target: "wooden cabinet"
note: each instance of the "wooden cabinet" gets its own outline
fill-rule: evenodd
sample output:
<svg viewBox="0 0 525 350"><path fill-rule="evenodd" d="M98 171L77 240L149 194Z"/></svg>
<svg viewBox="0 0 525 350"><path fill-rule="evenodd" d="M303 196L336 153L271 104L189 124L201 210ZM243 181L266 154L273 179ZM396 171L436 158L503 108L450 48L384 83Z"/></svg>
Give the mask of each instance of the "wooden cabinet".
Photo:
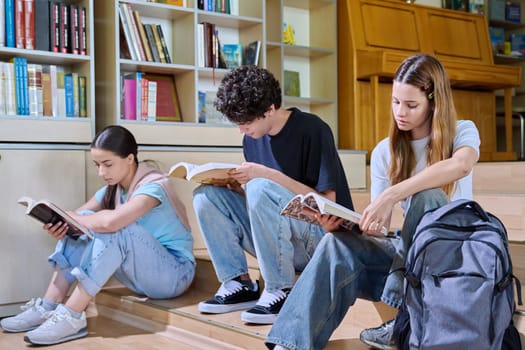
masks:
<svg viewBox="0 0 525 350"><path fill-rule="evenodd" d="M216 91L221 79L229 70L199 66L198 24L204 22L213 23L218 31L221 43L239 43L244 46L254 41L262 42L258 66L267 67L282 82L284 107L296 106L319 115L330 124L337 136L337 78L336 1L316 0L303 1L293 0L232 0L238 10L236 14L229 14L206 11L199 9L196 1L188 0L187 7L182 7L134 0L120 1L95 0L95 16L97 20L96 35L97 112L97 128L112 124L123 125L132 131L140 144L188 146L240 146L242 136L233 125L198 123L199 105L199 91ZM121 95L120 77L122 72L132 72L136 71L174 75L182 112L182 122L149 122L121 119ZM146 61L139 61L120 58L119 12L118 5L125 2L139 12L144 22L149 21L160 23L167 34L172 60L171 64ZM291 96L284 94L284 74L290 70L299 71L301 95ZM295 45L283 44L283 22L293 23L297 40Z"/></svg>
<svg viewBox="0 0 525 350"><path fill-rule="evenodd" d="M75 209L85 202L85 149L34 149L33 145L0 145L0 193L2 193L2 211L0 211L0 221L2 225L0 236L0 246L2 250L0 257L0 275L3 279L0 285L0 317L20 311L15 304L24 302L33 297L42 296L47 287L52 271L46 260L57 242L43 231L40 223L24 214L25 210L16 200L25 195L38 199L47 198L64 208Z"/></svg>
<svg viewBox="0 0 525 350"><path fill-rule="evenodd" d="M459 119L471 119L477 125L481 138L481 161L517 159L508 138L504 151L499 151L496 146L495 90L505 89L505 133L511 131L511 88L521 85L521 68L507 65L494 64L485 16L389 0L347 0L338 2L339 18L339 45L338 54L339 62L347 62L339 67L339 148L370 150L387 134L391 119L390 107L392 79L399 64L408 56L420 52L431 54L438 57L447 71L453 90Z"/></svg>
<svg viewBox="0 0 525 350"><path fill-rule="evenodd" d="M58 115L54 117L19 115L0 115L0 142L52 142L85 143L90 142L95 129L94 118L95 105L94 98L94 61L93 30L93 0L68 1L64 3L72 3L80 5L86 9L86 55L63 53L57 53L49 51L22 49L13 48L4 46L0 47L0 61L8 61L14 57L25 57L28 64L56 65L64 68L65 73L77 72L79 76L86 76L86 97L87 117L83 118L77 117L67 117L63 115Z"/></svg>

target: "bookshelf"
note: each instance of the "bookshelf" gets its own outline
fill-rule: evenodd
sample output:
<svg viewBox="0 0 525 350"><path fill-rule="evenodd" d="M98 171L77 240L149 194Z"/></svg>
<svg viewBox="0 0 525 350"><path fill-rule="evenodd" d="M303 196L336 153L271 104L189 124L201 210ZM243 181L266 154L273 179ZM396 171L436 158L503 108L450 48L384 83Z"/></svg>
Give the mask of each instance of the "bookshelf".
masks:
<svg viewBox="0 0 525 350"><path fill-rule="evenodd" d="M277 76L282 83L283 89L283 106L295 106L318 115L330 125L337 141L338 98L337 83L337 2L333 0L266 0L266 57L267 68ZM285 83L285 76L289 75L287 71L299 72L299 96L286 95L284 89ZM285 43L284 24L291 25L294 32L295 44Z"/></svg>
<svg viewBox="0 0 525 350"><path fill-rule="evenodd" d="M198 24L202 22L214 23L222 43L238 43L245 44L259 39L264 46L264 0L236 1L237 14L229 14L200 10L196 0L188 0L186 7L134 0L121 1L95 0L96 36L96 55L97 99L96 104L97 130L111 124L121 124L134 133L139 144L165 146L240 146L242 137L237 128L229 124L209 123L198 123L199 99L199 91L215 91L224 75L229 70L216 68L201 67L198 62ZM123 72L137 72L171 74L174 78L183 121L157 121L125 120L121 119L121 90L120 77ZM143 23L156 23L161 25L165 36L167 47L171 57L171 63L167 63L121 58L121 45L119 7L123 3L130 4L133 10L139 11ZM261 50L260 65L264 66L264 50Z"/></svg>
<svg viewBox="0 0 525 350"><path fill-rule="evenodd" d="M185 7L133 0L122 1L118 0L111 1L95 0L96 36L96 61L109 63L96 65L97 87L97 128L116 123L124 125L136 135L139 143L149 145L204 146L239 146L242 136L234 126L217 122L209 123L199 123L199 92L215 91L227 69L204 67L199 63L198 24L204 22L213 23L218 31L221 44L232 44L239 43L244 46L253 41L261 41L261 49L258 65L269 68L284 85L285 70L298 70L301 94L297 96L283 95L283 107L294 106L319 115L328 122L337 138L337 41L336 0L261 0L245 1L235 0L236 15L200 10L196 0L188 0ZM181 122L126 120L121 119L121 90L120 77L122 72L136 72L173 74L183 117ZM121 58L121 45L119 7L122 3L130 4L133 9L139 12L143 23L154 22L161 24L172 60L171 64L125 58ZM283 44L282 22L292 22L297 32L296 45Z"/></svg>
<svg viewBox="0 0 525 350"><path fill-rule="evenodd" d="M95 131L94 116L95 107L94 96L94 73L93 16L93 0L71 0L64 3L82 5L86 10L86 55L66 53L58 53L50 51L7 47L7 46L0 47L0 61L8 61L14 57L21 57L26 58L28 64L54 65L63 67L66 73L75 72L86 77L86 97L87 117L66 117L66 115L59 115L52 117L38 115L34 116L17 114L13 115L0 114L0 142L46 142L69 143L87 143L91 141Z"/></svg>
<svg viewBox="0 0 525 350"><path fill-rule="evenodd" d="M45 66L56 65L66 73L75 73L86 78L86 117L67 117L65 113L58 113L54 116L43 116L44 112L28 115L17 110L13 113L4 112L0 113L0 189L4 206L0 219L4 224L0 233L0 245L6 250L0 259L0 274L8 278L0 289L0 317L18 312L18 303L24 303L30 298L41 294L47 286L52 270L44 263L57 242L42 230L42 225L34 222L25 215L23 208L16 202L19 197L26 195L38 198L45 197L68 208L76 208L85 201L85 155L87 146L91 141L95 133L94 66L93 0L65 0L64 4L82 6L86 11L86 54L54 52L46 49L46 45L40 46L39 37L35 32L35 43L40 49L19 48L0 45L0 61L7 62L13 58L24 58L28 64L36 64ZM37 19L49 20L49 16L40 12L35 10L35 31L39 30L36 24ZM4 106L7 100L2 94ZM38 88L36 84L36 95L38 100ZM42 89L42 108L44 98ZM42 4L46 1L36 0Z"/></svg>

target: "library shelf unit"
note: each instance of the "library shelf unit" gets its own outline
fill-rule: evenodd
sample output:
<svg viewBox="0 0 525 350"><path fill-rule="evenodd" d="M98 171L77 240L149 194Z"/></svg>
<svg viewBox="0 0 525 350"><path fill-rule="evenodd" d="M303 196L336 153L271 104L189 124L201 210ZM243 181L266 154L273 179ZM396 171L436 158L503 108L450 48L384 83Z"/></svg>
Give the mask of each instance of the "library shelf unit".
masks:
<svg viewBox="0 0 525 350"><path fill-rule="evenodd" d="M222 43L231 42L244 44L257 40L264 41L264 0L238 1L238 15L211 12L198 9L196 0L187 0L187 7L133 0L95 0L96 71L97 83L97 129L113 124L123 125L134 133L139 144L146 145L173 146L240 146L242 137L237 128L228 124L198 123L198 90L216 90L227 69L199 67L198 62L198 24L202 22L215 23ZM138 72L174 75L183 121L145 121L121 119L120 95L121 97L120 77L122 72ZM139 11L143 23L156 23L161 24L172 63L164 63L126 59L120 58L119 11L119 3L129 3L133 10ZM260 65L264 65L263 49L261 49Z"/></svg>
<svg viewBox="0 0 525 350"><path fill-rule="evenodd" d="M86 10L86 55L53 52L5 47L0 47L0 60L7 61L14 57L25 57L28 64L56 65L64 68L64 73L75 72L86 77L86 101L87 117L67 117L63 115L52 116L0 115L0 192L2 196L3 209L0 215L0 221L3 225L0 231L0 245L4 248L0 258L0 274L6 279L0 287L0 317L20 312L18 306L36 295L40 295L47 286L53 270L45 262L57 242L42 230L42 225L24 214L25 210L16 200L22 196L30 196L36 199L46 198L65 208L76 209L86 200L86 152L95 132L94 70L93 19L93 0L71 0L64 3L82 5Z"/></svg>
<svg viewBox="0 0 525 350"><path fill-rule="evenodd" d="M283 91L283 106L295 106L318 115L329 124L337 141L338 100L337 83L337 0L266 0L266 56L267 68L274 73L282 83ZM285 94L285 71L292 71L299 72L299 78L300 92L299 96L289 96ZM291 25L294 31L295 44L284 44L284 23Z"/></svg>
<svg viewBox="0 0 525 350"><path fill-rule="evenodd" d="M65 73L74 71L87 78L86 87L87 118L59 116L54 117L42 116L12 115L0 115L0 142L30 142L77 143L89 143L94 135L95 128L94 119L95 104L94 99L94 72L93 15L93 0L84 0L78 1L72 0L64 2L81 5L86 8L86 44L87 55L83 55L37 50L20 49L7 47L0 47L0 61L7 61L14 57L25 57L28 63L63 66Z"/></svg>

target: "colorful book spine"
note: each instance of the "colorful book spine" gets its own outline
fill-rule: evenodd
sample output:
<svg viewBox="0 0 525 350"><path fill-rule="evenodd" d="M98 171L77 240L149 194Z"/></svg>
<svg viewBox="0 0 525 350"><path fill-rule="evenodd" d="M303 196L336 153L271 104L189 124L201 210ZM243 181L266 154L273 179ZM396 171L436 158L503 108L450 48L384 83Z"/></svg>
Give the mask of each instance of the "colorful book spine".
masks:
<svg viewBox="0 0 525 350"><path fill-rule="evenodd" d="M25 49L31 49L31 50L35 49L35 13L34 8L35 4L35 0L24 0L24 45Z"/></svg>
<svg viewBox="0 0 525 350"><path fill-rule="evenodd" d="M2 21L0 21L0 47L2 47L6 46L6 35L5 16L5 1L0 1L0 19L2 19Z"/></svg>
<svg viewBox="0 0 525 350"><path fill-rule="evenodd" d="M138 24L137 24L133 15L133 10L130 3L125 3L126 7L128 23L130 24L133 39L137 49L138 56L141 61L146 61L146 57L144 51L144 49L141 42L140 35L138 31Z"/></svg>
<svg viewBox="0 0 525 350"><path fill-rule="evenodd" d="M70 40L69 36L70 32L70 27L68 9L68 5L60 3L59 5L60 7L60 52L65 53L70 53Z"/></svg>
<svg viewBox="0 0 525 350"><path fill-rule="evenodd" d="M56 75L57 91L56 96L57 94L57 115L62 117L66 117L66 109L65 86L65 71L63 67L56 66Z"/></svg>
<svg viewBox="0 0 525 350"><path fill-rule="evenodd" d="M36 116L43 115L43 102L42 79L42 66L38 64L27 64L28 86L28 114L32 116Z"/></svg>
<svg viewBox="0 0 525 350"><path fill-rule="evenodd" d="M44 115L53 116L55 117L59 115L58 110L58 86L57 65L44 65L42 69L44 74L48 74L50 81L50 101L49 106L50 110L47 115L44 111Z"/></svg>
<svg viewBox="0 0 525 350"><path fill-rule="evenodd" d="M69 53L75 54L79 54L80 50L80 42L79 21L78 6L74 4L67 5L69 29L69 36L68 34L69 42Z"/></svg>
<svg viewBox="0 0 525 350"><path fill-rule="evenodd" d="M27 59L24 57L20 57L19 59L21 66L21 73L22 77L21 81L22 87L21 91L22 95L22 114L25 115L29 115L28 91L28 86L27 65Z"/></svg>
<svg viewBox="0 0 525 350"><path fill-rule="evenodd" d="M162 27L161 25L156 25L159 37L161 44L162 49L165 59L166 63L171 63L171 59L169 54L169 50L168 50L163 32Z"/></svg>
<svg viewBox="0 0 525 350"><path fill-rule="evenodd" d="M137 120L141 120L142 100L142 81L143 77L142 76L142 72L136 72L135 75L135 82L136 90L135 99L136 105L135 109L136 113L135 119Z"/></svg>
<svg viewBox="0 0 525 350"><path fill-rule="evenodd" d="M132 34L131 26L128 20L127 9L126 5L123 3L119 3L119 14L120 20L124 33L129 50L130 54L132 60L139 60L138 52L138 48L135 44Z"/></svg>
<svg viewBox="0 0 525 350"><path fill-rule="evenodd" d="M141 43L144 51L145 57L147 61L153 61L153 57L151 51L147 38L142 22L141 17L139 11L135 10L133 10L134 19L137 27Z"/></svg>
<svg viewBox="0 0 525 350"><path fill-rule="evenodd" d="M43 66L42 73L42 95L43 115L46 116L52 116L52 93L51 80L51 76L48 70L46 71Z"/></svg>
<svg viewBox="0 0 525 350"><path fill-rule="evenodd" d="M147 79L146 78L142 78L141 83L141 116L140 120L145 121L149 120L148 119L148 83L149 83Z"/></svg>
<svg viewBox="0 0 525 350"><path fill-rule="evenodd" d="M84 76L79 76L78 80L79 82L79 116L85 119L88 115L87 110L87 78Z"/></svg>
<svg viewBox="0 0 525 350"><path fill-rule="evenodd" d="M144 29L146 33L148 44L150 48L153 58L154 62L161 62L158 50L156 45L152 27L151 24L143 24Z"/></svg>
<svg viewBox="0 0 525 350"><path fill-rule="evenodd" d="M136 81L134 78L130 78L124 77L123 95L124 105L123 115L123 119L128 120L136 120Z"/></svg>
<svg viewBox="0 0 525 350"><path fill-rule="evenodd" d="M156 121L157 96L157 82L155 81L148 81L148 115L147 120L150 121Z"/></svg>
<svg viewBox="0 0 525 350"><path fill-rule="evenodd" d="M75 118L80 116L79 93L79 76L77 72L76 72L71 73L71 74L73 78L73 108Z"/></svg>
<svg viewBox="0 0 525 350"><path fill-rule="evenodd" d="M14 63L10 62L4 62L5 78L6 103L6 115L17 115L16 96L16 77L15 72Z"/></svg>
<svg viewBox="0 0 525 350"><path fill-rule="evenodd" d="M49 4L49 15L50 13L49 20L50 28L49 33L50 37L50 50L54 52L61 52L61 45L60 40L61 36L60 31L61 33L61 8L59 3L55 1L51 1Z"/></svg>
<svg viewBox="0 0 525 350"><path fill-rule="evenodd" d="M35 49L45 51L51 51L50 41L52 37L51 27L50 8L50 2L47 0L35 0L34 7L34 12L39 15L34 17L34 29Z"/></svg>
<svg viewBox="0 0 525 350"><path fill-rule="evenodd" d="M87 43L86 30L87 26L86 17L86 8L83 6L79 5L78 7L79 11L79 29L80 39L79 43L80 47L80 54L82 55L86 55L87 53Z"/></svg>
<svg viewBox="0 0 525 350"><path fill-rule="evenodd" d="M15 33L14 10L14 0L5 0L5 35L6 39L5 39L7 47L16 47L15 40Z"/></svg>
<svg viewBox="0 0 525 350"><path fill-rule="evenodd" d="M24 49L25 45L24 46L25 37L24 28L25 30L24 17L24 0L15 0L14 7L14 13L15 35L15 47L20 49Z"/></svg>
<svg viewBox="0 0 525 350"><path fill-rule="evenodd" d="M157 24L151 24L154 40L157 50L159 54L161 64L162 63L166 63L166 60L163 49L162 48L162 44L159 35L158 36Z"/></svg>
<svg viewBox="0 0 525 350"><path fill-rule="evenodd" d="M64 74L64 79L65 101L65 113L66 117L73 117L75 116L74 105L74 92L73 75L70 73L66 74Z"/></svg>

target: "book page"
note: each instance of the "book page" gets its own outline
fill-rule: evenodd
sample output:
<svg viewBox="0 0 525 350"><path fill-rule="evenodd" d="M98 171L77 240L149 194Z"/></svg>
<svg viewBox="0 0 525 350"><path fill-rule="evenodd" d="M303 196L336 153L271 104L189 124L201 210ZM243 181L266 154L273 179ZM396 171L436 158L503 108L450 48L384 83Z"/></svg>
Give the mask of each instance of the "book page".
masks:
<svg viewBox="0 0 525 350"><path fill-rule="evenodd" d="M168 172L168 176L186 179L189 172L193 169L197 167L197 165L185 162L178 162L172 166Z"/></svg>

